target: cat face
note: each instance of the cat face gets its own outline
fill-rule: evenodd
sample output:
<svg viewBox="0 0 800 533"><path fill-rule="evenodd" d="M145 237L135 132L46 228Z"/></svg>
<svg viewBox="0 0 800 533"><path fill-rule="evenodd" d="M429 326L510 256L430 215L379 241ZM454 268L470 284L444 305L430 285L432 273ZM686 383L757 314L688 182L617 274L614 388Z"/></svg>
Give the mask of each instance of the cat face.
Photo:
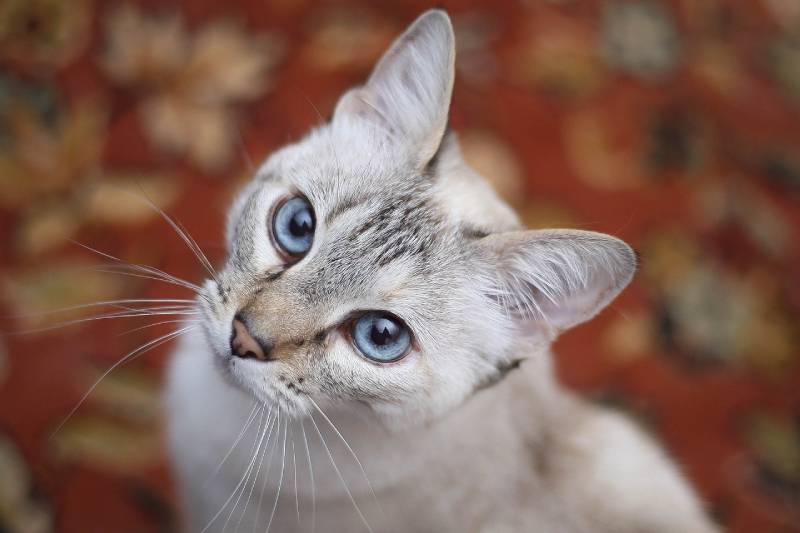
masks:
<svg viewBox="0 0 800 533"><path fill-rule="evenodd" d="M206 335L222 371L235 385L295 416L310 413L316 404L353 402L368 406L390 426L421 423L451 410L479 388L493 383L539 346L548 344L558 332L593 316L629 282L636 262L629 247L617 239L595 233L572 231L519 231L515 216L462 160L454 135L445 132L454 74L454 38L448 16L439 10L423 14L381 59L366 84L343 95L331 122L311 132L306 138L270 156L230 210L227 232L229 258L217 281L207 280L201 300Z"/></svg>

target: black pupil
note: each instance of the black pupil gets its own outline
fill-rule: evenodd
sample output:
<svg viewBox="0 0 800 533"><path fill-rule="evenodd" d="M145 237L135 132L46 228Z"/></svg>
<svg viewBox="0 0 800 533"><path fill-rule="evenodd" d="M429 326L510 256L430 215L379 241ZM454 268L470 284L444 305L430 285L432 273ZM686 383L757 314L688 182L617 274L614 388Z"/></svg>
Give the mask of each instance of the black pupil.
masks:
<svg viewBox="0 0 800 533"><path fill-rule="evenodd" d="M386 318L382 318L375 321L370 332L370 337L373 343L378 346L383 346L392 342L397 338L400 332L400 327L394 322Z"/></svg>
<svg viewBox="0 0 800 533"><path fill-rule="evenodd" d="M308 207L303 207L292 216L289 223L289 232L295 237L304 237L312 233L314 228L314 220L311 211Z"/></svg>

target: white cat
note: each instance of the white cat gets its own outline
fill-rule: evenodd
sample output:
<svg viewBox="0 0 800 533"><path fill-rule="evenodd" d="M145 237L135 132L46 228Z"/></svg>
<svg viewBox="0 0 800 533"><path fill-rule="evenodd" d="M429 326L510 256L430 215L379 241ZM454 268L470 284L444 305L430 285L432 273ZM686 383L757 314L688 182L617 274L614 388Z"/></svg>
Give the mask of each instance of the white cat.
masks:
<svg viewBox="0 0 800 533"><path fill-rule="evenodd" d="M636 265L635 253L623 242L607 235L573 230L526 231L481 177L466 165L446 124L454 77L454 38L448 15L435 9L424 14L391 46L365 84L344 94L331 121L267 159L231 209L227 229L229 259L214 279L206 281L197 300L202 326L184 337L171 364L167 400L170 446L189 530L376 532L715 532L689 486L659 448L622 416L584 403L560 387L553 376L549 347L559 332L594 317L631 281Z"/></svg>

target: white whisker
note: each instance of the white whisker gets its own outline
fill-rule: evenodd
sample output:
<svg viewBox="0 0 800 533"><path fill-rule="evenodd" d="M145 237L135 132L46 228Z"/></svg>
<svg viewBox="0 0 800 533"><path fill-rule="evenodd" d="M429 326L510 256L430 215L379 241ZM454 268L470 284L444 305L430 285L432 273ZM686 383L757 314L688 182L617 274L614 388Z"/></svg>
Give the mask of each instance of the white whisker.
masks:
<svg viewBox="0 0 800 533"><path fill-rule="evenodd" d="M268 533L276 511L280 495L282 485L282 481L284 476L285 456L286 444L286 435L288 431L288 419L285 423L287 429L284 430L283 446L282 450L281 473L279 479L278 487L274 503L270 517L268 523L267 528L265 533Z"/></svg>
<svg viewBox="0 0 800 533"><path fill-rule="evenodd" d="M183 227L153 202L149 198L143 189L142 194L145 201L170 225L194 254L200 263L215 282L220 283L216 272L207 257L196 242Z"/></svg>
<svg viewBox="0 0 800 533"><path fill-rule="evenodd" d="M292 459L293 464L294 482L294 490L296 509L297 521L299 525L300 522L299 499L298 495L297 474L297 466L295 450L295 445L294 436L292 430L291 437Z"/></svg>
<svg viewBox="0 0 800 533"><path fill-rule="evenodd" d="M352 448L336 426L312 398L309 397L309 400L312 404L332 428L336 434L342 441L357 464L366 482L371 493L372 497L380 511L383 515L383 511L378 500L372 485L361 462Z"/></svg>
<svg viewBox="0 0 800 533"><path fill-rule="evenodd" d="M263 410L264 404L259 405L256 401L242 429L227 452L223 457L211 474L203 483L203 486L206 486L208 482L218 474L223 465L237 446L256 417L260 406Z"/></svg>
<svg viewBox="0 0 800 533"><path fill-rule="evenodd" d="M202 290L201 287L171 275L161 270L151 266L129 263L117 257L74 240L69 240L74 244L98 255L111 260L117 264L105 265L104 268L112 269L109 273L118 273L123 274L127 272L119 272L113 269L121 268L125 268L151 275L156 277L152 279L159 279L163 281L174 282L179 285L184 286L198 293ZM102 272L104 270L97 270Z"/></svg>
<svg viewBox="0 0 800 533"><path fill-rule="evenodd" d="M269 456L267 459L267 470L264 477L258 499L257 511L255 516L253 532L255 533L259 522L264 494L267 484L272 463L272 459L277 448L277 443L280 436L280 412L279 409L276 413L276 418L277 422L278 430L275 435L276 435L274 445L270 450ZM270 433L273 432L271 428Z"/></svg>
<svg viewBox="0 0 800 533"><path fill-rule="evenodd" d="M237 127L237 142L238 146L248 168L252 172L254 169L254 165L249 153L244 143L244 140L241 134L241 132Z"/></svg>
<svg viewBox="0 0 800 533"><path fill-rule="evenodd" d="M204 322L200 319L173 319L169 320L165 320L152 323L137 327L118 334L118 336L122 336L146 329L159 326L160 325L175 323L200 323Z"/></svg>
<svg viewBox="0 0 800 533"><path fill-rule="evenodd" d="M269 433L265 442L261 449L260 458L258 461L258 465L256 469L244 507L239 517L234 533L238 532L242 520L249 506L256 483L257 483L269 443ZM270 410L267 416L268 424L270 428L272 427L271 423L273 419L272 414L274 407L270 407ZM258 450L255 455L259 455ZM265 432L267 429L265 426ZM234 508L235 511L236 506Z"/></svg>
<svg viewBox="0 0 800 533"><path fill-rule="evenodd" d="M8 317L14 319L34 318L84 309L95 307L110 306L114 306L123 304L154 303L182 304L193 305L195 301L187 299L142 299L131 298L127 299L106 300L75 305L54 309L36 312L16 314Z"/></svg>
<svg viewBox="0 0 800 533"><path fill-rule="evenodd" d="M104 268L95 268L94 270L101 273L114 274L137 278L154 280L186 288L196 293L202 298L207 299L200 291L203 289L196 285L176 278L172 279L167 277L145 274L118 269Z"/></svg>
<svg viewBox="0 0 800 533"><path fill-rule="evenodd" d="M305 446L306 454L308 462L311 486L312 508L312 533L315 533L316 521L316 508L315 485L312 462L308 441L304 427L304 422L301 418L301 428Z"/></svg>
<svg viewBox="0 0 800 533"><path fill-rule="evenodd" d="M256 456L253 452L255 451L257 444L260 440L258 436L260 434L263 436L261 429L261 422L263 419L265 409L262 408L261 413L261 420L259 423L259 427L256 438L251 449L252 458L244 471L240 480L235 487L228 498L223 504L217 512L203 529L200 533L204 533L211 526L227 507L239 491L239 489L243 484L248 473L251 471L252 467L256 460Z"/></svg>
<svg viewBox="0 0 800 533"><path fill-rule="evenodd" d="M350 500L362 521L370 533L374 533L372 529L359 507L337 465L336 464L332 454L312 414L309 417L317 432L330 460L333 467L347 494Z"/></svg>
<svg viewBox="0 0 800 533"><path fill-rule="evenodd" d="M58 433L64 425L74 414L102 381L106 377L113 371L130 360L147 352L187 332L197 326L191 325L164 335L141 346L127 354L106 370L94 383L81 398L72 410L68 413L66 417L55 429L51 435L51 438Z"/></svg>
<svg viewBox="0 0 800 533"><path fill-rule="evenodd" d="M233 506L230 511L222 529L223 532L227 530L227 526L232 516L235 512L242 497L245 491L250 478L252 474L260 452L264 437L266 434L269 421L269 416L265 422L264 417L264 411L262 410L261 419L259 423L259 430L260 438L256 439L257 442L251 450L251 454L254 460L248 467L241 481L237 486L234 492L239 494L236 499ZM260 427L263 421L263 429Z"/></svg>
<svg viewBox="0 0 800 533"><path fill-rule="evenodd" d="M22 335L45 332L68 327L83 323L101 320L108 320L118 318L128 318L169 315L176 316L194 316L198 315L198 311L190 310L162 311L135 310L131 309L129 310L104 314L92 317L71 320L58 323L58 324L14 332L15 335Z"/></svg>
<svg viewBox="0 0 800 533"><path fill-rule="evenodd" d="M196 292L200 291L202 287L152 266L126 262L114 257L116 263L106 264L102 264L94 267L96 271L111 273L128 274L146 274L150 276L154 279L176 284L189 288Z"/></svg>

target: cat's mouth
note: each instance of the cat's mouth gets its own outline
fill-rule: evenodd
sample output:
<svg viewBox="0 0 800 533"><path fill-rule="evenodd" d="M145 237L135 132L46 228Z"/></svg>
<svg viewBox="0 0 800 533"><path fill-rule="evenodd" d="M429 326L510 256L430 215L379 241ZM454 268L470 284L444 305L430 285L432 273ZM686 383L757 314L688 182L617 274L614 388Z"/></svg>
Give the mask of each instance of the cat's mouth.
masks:
<svg viewBox="0 0 800 533"><path fill-rule="evenodd" d="M244 358L234 357L226 354L221 357L217 354L217 366L223 377L229 384L250 395L268 407L274 406L282 412L289 415L300 415L306 413L309 409L311 401L304 377L291 377L279 368L279 363L266 362L253 358Z"/></svg>

